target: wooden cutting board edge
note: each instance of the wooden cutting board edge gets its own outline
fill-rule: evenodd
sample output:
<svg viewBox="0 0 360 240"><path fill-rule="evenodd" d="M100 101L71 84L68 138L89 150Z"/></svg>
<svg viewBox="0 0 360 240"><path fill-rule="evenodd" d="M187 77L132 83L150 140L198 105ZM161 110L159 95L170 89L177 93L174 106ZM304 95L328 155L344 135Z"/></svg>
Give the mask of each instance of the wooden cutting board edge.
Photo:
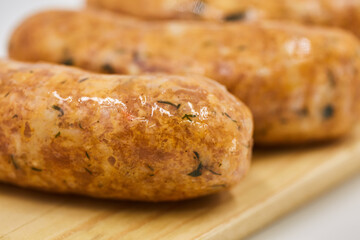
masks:
<svg viewBox="0 0 360 240"><path fill-rule="evenodd" d="M200 237L201 240L216 240L220 239L225 240L242 239L264 228L271 223L297 208L302 206L351 178L360 173L360 161L355 160L350 164L344 164L344 158L351 158L355 156L360 156L360 147L354 147L351 154L347 154L343 152L344 157L336 157L331 160L331 164L322 165L310 172L298 182L287 189L266 199L260 204L256 208L252 208L243 213L240 218L235 217ZM329 175L331 171L337 171L337 174ZM302 197L296 192L303 192ZM279 202L284 203L279 206Z"/></svg>

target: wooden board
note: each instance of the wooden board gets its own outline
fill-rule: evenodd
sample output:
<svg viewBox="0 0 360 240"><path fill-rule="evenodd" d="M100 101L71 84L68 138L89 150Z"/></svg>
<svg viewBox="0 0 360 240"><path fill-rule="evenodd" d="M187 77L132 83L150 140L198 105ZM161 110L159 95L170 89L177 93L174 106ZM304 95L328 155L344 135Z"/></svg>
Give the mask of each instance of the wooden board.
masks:
<svg viewBox="0 0 360 240"><path fill-rule="evenodd" d="M252 169L246 180L229 192L200 199L176 203L151 204L147 203L136 203L90 199L83 197L54 195L26 190L0 184L0 240L19 239L50 239L54 240L83 239L91 240L100 239L112 240L123 239L167 239L239 239L259 229L284 214L349 177L360 173L360 131L356 130L347 138L330 144L289 150L255 150L254 163Z"/></svg>

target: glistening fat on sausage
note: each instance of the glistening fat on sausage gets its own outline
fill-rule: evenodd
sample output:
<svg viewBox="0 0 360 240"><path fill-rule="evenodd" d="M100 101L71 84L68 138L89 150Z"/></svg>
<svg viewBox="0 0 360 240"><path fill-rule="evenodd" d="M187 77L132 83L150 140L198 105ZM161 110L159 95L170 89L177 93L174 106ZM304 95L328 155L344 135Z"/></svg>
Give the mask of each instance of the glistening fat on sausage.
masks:
<svg viewBox="0 0 360 240"><path fill-rule="evenodd" d="M219 83L200 77L181 77L164 75L132 76L113 76L97 75L71 68L45 64L27 64L0 59L0 181L53 192L82 194L96 197L148 201L160 201L188 199L221 191L230 187L243 178L249 168L252 148L252 138L253 124L251 114L247 107L229 93Z"/></svg>
<svg viewBox="0 0 360 240"><path fill-rule="evenodd" d="M194 73L207 76L225 85L231 93L247 104L253 113L255 122L255 143L265 145L300 144L337 138L349 132L357 118L360 84L359 73L360 61L360 47L357 38L340 30L320 28L309 28L294 24L266 22L256 24L246 23L185 22L178 21L162 22L146 22L106 12L90 11L48 11L36 15L28 19L15 31L10 43L10 56L18 60L33 61L41 60L78 66L89 70L108 73L137 74L148 72L162 72L176 74Z"/></svg>

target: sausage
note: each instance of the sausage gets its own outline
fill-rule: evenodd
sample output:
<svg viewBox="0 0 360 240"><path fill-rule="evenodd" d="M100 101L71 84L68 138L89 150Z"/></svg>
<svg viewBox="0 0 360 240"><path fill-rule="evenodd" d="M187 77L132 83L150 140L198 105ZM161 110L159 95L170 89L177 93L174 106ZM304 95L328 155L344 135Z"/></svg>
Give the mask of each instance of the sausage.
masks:
<svg viewBox="0 0 360 240"><path fill-rule="evenodd" d="M360 34L360 0L262 0L179 0L175 1L171 0L155 0L151 1L143 0L134 0L130 1L124 0L88 0L88 6L95 8L101 8L127 14L149 19L197 19L223 21L265 20L265 19L293 21L306 24L340 27L351 31L360 37Z"/></svg>
<svg viewBox="0 0 360 240"><path fill-rule="evenodd" d="M272 22L252 23L182 22L177 21L165 22L146 22L105 12L91 11L47 11L29 18L15 31L10 42L9 54L14 59L26 61L36 61L40 60L73 65L93 71L107 73L136 74L160 72L174 74L201 74L216 80L227 87L229 91L249 106L253 113L255 124L255 142L260 145L300 144L337 138L349 132L356 119L358 110L356 106L359 99L359 56L360 52L359 43L355 37L340 30L317 28L309 28L293 24Z"/></svg>
<svg viewBox="0 0 360 240"><path fill-rule="evenodd" d="M87 5L92 8L101 8L118 12L125 13L140 17L151 19L163 19L186 18L194 18L198 15L200 17L200 12L197 14L193 11L197 8L196 7L197 2L200 2L199 6L204 5L201 2L192 0L171 1L161 0L154 0L150 1L146 0L124 1L108 0L87 0Z"/></svg>
<svg viewBox="0 0 360 240"><path fill-rule="evenodd" d="M0 181L53 192L82 194L102 198L125 199L147 201L165 201L186 199L211 194L229 188L243 178L249 168L251 155L253 123L251 114L247 107L229 93L220 84L202 77L190 76L152 75L137 76L99 75L67 67L45 64L29 64L0 59Z"/></svg>

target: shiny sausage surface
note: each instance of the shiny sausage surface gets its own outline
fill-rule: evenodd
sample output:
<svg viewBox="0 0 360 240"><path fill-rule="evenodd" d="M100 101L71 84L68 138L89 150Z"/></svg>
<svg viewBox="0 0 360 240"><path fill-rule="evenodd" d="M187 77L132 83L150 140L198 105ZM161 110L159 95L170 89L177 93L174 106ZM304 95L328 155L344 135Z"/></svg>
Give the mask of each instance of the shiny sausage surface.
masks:
<svg viewBox="0 0 360 240"><path fill-rule="evenodd" d="M147 201L181 200L210 194L229 188L243 178L249 168L251 155L253 124L251 114L247 107L229 93L220 84L202 77L184 77L165 75L137 76L99 75L71 68L46 64L27 64L0 59L0 181L53 192L82 194L103 198L125 199Z"/></svg>
<svg viewBox="0 0 360 240"><path fill-rule="evenodd" d="M360 0L205 0L154 0L150 1L146 0L88 0L89 7L101 8L144 18L151 19L200 19L222 21L262 20L265 19L293 21L306 24L313 25L333 26L347 29L360 36Z"/></svg>
<svg viewBox="0 0 360 240"><path fill-rule="evenodd" d="M10 43L10 56L18 60L33 61L41 60L72 65L97 72L131 74L160 72L182 74L193 73L207 76L225 85L231 93L247 104L253 112L255 121L255 143L266 145L295 144L326 140L340 137L348 132L357 118L356 114L359 97L359 62L360 50L357 38L340 30L334 30L322 28L308 28L294 24L270 22L252 23L183 22L179 21L161 22L147 22L106 12L90 11L77 12L69 11L48 11L36 15L26 20L15 32Z"/></svg>

